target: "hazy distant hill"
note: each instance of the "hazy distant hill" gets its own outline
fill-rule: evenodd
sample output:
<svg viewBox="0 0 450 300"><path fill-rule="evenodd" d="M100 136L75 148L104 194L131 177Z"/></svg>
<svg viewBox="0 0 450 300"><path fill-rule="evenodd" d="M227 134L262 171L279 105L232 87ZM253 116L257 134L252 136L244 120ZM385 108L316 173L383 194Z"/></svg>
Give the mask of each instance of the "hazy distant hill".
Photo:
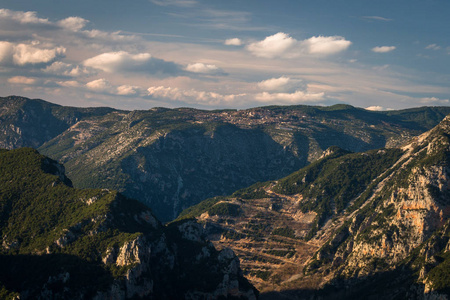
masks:
<svg viewBox="0 0 450 300"><path fill-rule="evenodd" d="M144 205L135 200L126 198L116 191L101 189L83 190L72 188L70 180L65 177L63 167L29 147L13 150L0 150L0 299L7 299L59 299L220 299L256 299L256 292L240 272L239 261L231 250L216 251L213 245L204 239L201 226L192 221L181 221L164 227Z"/></svg>
<svg viewBox="0 0 450 300"><path fill-rule="evenodd" d="M186 108L173 109L157 108L145 111L124 111L105 108L84 109L58 106L42 101L9 96L0 100L0 130L2 146L8 148L23 146L40 147L39 151L65 164L68 173L76 187L110 188L115 189L150 206L158 217L165 221L175 218L181 210L210 197L229 194L236 190L258 182L281 178L316 160L327 147L335 145L353 152L400 145L412 137L432 128L450 112L450 107L430 107L388 112L374 112L345 105L336 105L329 107L297 106L277 106L239 110L206 111Z"/></svg>
<svg viewBox="0 0 450 300"><path fill-rule="evenodd" d="M194 217L204 224L210 238L218 248L231 246L240 258L245 274L270 299L277 294L268 292L281 289L288 300L301 296L321 295L325 299L447 299L450 291L450 115L437 126L400 148L372 150L360 153L350 153L337 147L332 147L326 151L321 159L280 180L257 184L238 191L230 196L212 198L186 210L180 215L180 219Z"/></svg>

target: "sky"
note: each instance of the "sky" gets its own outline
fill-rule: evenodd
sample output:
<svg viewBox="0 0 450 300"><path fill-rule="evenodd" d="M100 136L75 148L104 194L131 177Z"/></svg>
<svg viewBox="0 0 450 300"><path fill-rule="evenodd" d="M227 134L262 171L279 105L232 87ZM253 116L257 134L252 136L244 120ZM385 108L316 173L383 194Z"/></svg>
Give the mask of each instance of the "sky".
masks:
<svg viewBox="0 0 450 300"><path fill-rule="evenodd" d="M107 0L39 0L0 0L0 96L16 95L43 99L57 104L83 107L104 106L130 110L157 107L192 107L204 109L234 108L239 109L271 105L329 105L343 103L372 110L400 109L413 107L450 105L450 0L370 0L288 0L227 0Z"/></svg>

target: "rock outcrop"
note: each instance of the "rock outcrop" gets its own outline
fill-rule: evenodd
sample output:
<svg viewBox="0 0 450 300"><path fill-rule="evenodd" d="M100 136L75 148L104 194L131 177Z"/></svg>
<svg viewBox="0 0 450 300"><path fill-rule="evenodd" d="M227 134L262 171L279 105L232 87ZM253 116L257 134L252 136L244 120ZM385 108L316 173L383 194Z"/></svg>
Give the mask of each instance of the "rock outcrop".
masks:
<svg viewBox="0 0 450 300"><path fill-rule="evenodd" d="M77 190L63 183L68 181L59 165L31 149L22 148L15 150L0 150L0 230L2 241L0 252L0 269L9 271L0 273L0 289L2 297L27 299L215 299L235 297L241 299L257 299L258 292L242 275L238 257L229 249L218 251L205 238L202 226L191 219L163 226L143 204L110 190ZM61 182L55 186L52 182Z"/></svg>

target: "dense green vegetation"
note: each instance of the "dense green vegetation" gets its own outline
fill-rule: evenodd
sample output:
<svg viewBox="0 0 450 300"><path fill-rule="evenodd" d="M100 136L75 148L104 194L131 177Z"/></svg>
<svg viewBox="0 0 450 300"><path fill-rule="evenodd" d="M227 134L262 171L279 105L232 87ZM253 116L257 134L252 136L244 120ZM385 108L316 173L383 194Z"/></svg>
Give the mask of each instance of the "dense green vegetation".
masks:
<svg viewBox="0 0 450 300"><path fill-rule="evenodd" d="M318 214L315 228L321 227L326 219L336 213L342 212L348 205L353 200L366 190L370 183L384 172L396 162L402 154L402 151L398 149L389 149L373 150L363 153L354 153L350 154L334 149L332 154L322 159L279 181L274 188L276 192L289 195L294 194L302 194L305 200L300 204L300 208L303 212L314 211Z"/></svg>
<svg viewBox="0 0 450 300"><path fill-rule="evenodd" d="M28 293L30 298L36 298L47 290L58 299L90 299L102 291L110 290L113 283L125 292L125 275L139 264L145 265L148 271L139 271L135 274L138 285L152 282L151 299L183 299L188 291L213 292L224 278L224 272L238 281L240 289L251 290L252 286L237 272L229 271L230 257L220 258L220 254L203 237L199 231L195 241L184 237L184 225L195 231L200 227L194 221L187 219L164 226L155 219L147 207L135 200L129 199L115 191L95 189L83 190L73 188L69 179L64 176L62 166L31 148L22 148L14 150L0 150L0 234L3 243L0 249L0 270L9 270L0 274L0 299L8 298L21 293ZM218 206L218 212L235 213L235 206ZM119 263L120 255L126 258ZM134 244L136 248L126 249ZM190 237L193 232L188 230ZM108 257L107 262L102 261Z"/></svg>
<svg viewBox="0 0 450 300"><path fill-rule="evenodd" d="M43 285L50 276L54 276L63 269L71 274L70 287L76 289L82 288L93 293L111 284L114 278L123 276L126 270L113 270L101 263L102 255L109 248L122 246L125 242L133 240L143 234L132 230L139 227L142 232L153 232L155 228L143 226L135 221L130 221L127 215L141 213L148 209L138 202L123 197L115 191L99 190L80 190L70 187L71 183L62 172L62 167L50 159L29 148L8 151L4 150L0 151L0 234L3 238L3 246L0 251L0 269L18 270L8 277L0 276L0 281L11 291L19 291L23 286L17 286L21 281L24 286ZM107 216L121 209L123 217L117 218L106 227ZM50 255L39 256L44 253L52 253ZM128 227L124 232L119 230ZM35 276L29 272L36 272ZM22 272L26 268L28 272Z"/></svg>
<svg viewBox="0 0 450 300"><path fill-rule="evenodd" d="M209 215L227 216L236 217L240 214L241 210L239 206L240 205L230 203L222 202L211 207L208 211Z"/></svg>

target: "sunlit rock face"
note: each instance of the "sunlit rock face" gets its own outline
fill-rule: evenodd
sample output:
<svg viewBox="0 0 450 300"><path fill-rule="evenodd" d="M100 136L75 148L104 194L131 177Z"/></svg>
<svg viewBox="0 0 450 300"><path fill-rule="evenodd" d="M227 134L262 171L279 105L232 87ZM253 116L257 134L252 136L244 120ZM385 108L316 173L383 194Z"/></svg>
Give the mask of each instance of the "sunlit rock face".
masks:
<svg viewBox="0 0 450 300"><path fill-rule="evenodd" d="M450 283L446 278L450 245L450 117L446 117L438 126L396 149L383 149L359 153L350 153L335 147L328 149L318 161L282 179L254 185L236 192L230 196L209 199L182 213L180 217L196 217L204 226L209 237L217 247L232 247L241 259L245 275L264 292L280 291L286 297L302 296L309 297L314 294L313 290L327 299L327 291L334 290L336 294L329 294L330 299L344 299L364 295L375 297L388 297L394 293L400 297L423 299L445 299Z"/></svg>

